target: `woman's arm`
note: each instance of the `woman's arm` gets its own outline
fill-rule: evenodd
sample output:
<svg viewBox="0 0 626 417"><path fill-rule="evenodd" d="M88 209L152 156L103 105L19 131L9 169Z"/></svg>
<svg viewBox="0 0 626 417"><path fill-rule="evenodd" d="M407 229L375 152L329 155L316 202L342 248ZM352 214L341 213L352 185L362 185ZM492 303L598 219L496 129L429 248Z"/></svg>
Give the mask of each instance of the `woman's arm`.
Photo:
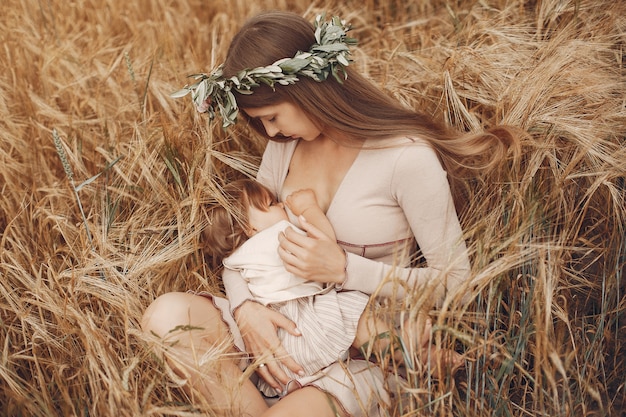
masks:
<svg viewBox="0 0 626 417"><path fill-rule="evenodd" d="M469 276L470 267L467 253L446 175L434 151L428 146L406 146L392 168L393 174L390 185L393 198L402 210L427 263L427 268L402 268L375 261L350 253L347 260L336 244L319 239L315 241L301 237L287 231L281 242L283 260L306 279L338 283L344 276L343 288L357 290L370 294L404 297L405 293L403 286L394 286L390 276L404 281L408 288L423 288L433 285L434 298L441 301L447 290L458 289ZM393 221L378 218L369 221L378 222ZM311 235L310 226L302 226Z"/></svg>
<svg viewBox="0 0 626 417"><path fill-rule="evenodd" d="M251 300L249 301L255 300L249 289L247 283L238 271L225 268L224 267L222 275L222 280L225 288L225 292L230 304L231 309L231 313L233 312L246 301Z"/></svg>
<svg viewBox="0 0 626 417"><path fill-rule="evenodd" d="M280 328L295 336L301 335L295 323L279 313L254 301L245 281L239 272L225 268L223 272L223 280L227 297L230 303L232 312L245 344L246 352L253 357L264 361L266 367L257 370L266 381L275 389L282 389L278 383L287 384L290 379L284 371L277 364L278 360L294 373L303 372L302 367L292 359L282 346L276 330Z"/></svg>
<svg viewBox="0 0 626 417"><path fill-rule="evenodd" d="M462 231L455 208L446 173L443 169L435 152L430 147L420 146L408 146L396 162L391 186L396 200L404 213L428 266L420 268L396 268L352 254L348 255L347 278L343 288L356 289L370 293L377 290L383 295L389 295L394 289L392 284L381 285L386 276L394 276L406 282L409 288L425 288L434 284L434 299L441 300L445 295L446 291L459 289L469 277L470 265ZM403 295L401 288L399 296Z"/></svg>

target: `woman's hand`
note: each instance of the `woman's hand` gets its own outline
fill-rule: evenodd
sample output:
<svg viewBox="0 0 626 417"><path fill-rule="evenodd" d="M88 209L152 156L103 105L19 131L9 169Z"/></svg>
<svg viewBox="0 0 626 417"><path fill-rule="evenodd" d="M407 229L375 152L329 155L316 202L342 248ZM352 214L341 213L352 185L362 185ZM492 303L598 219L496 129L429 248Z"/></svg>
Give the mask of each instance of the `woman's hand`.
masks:
<svg viewBox="0 0 626 417"><path fill-rule="evenodd" d="M295 275L307 280L325 283L334 283L339 284L343 283L346 277L346 254L341 247L303 217L299 217L301 227L307 232L307 236L302 235L289 228L279 235L279 247L278 252L287 270Z"/></svg>
<svg viewBox="0 0 626 417"><path fill-rule="evenodd" d="M279 362L296 374L303 374L303 368L293 360L282 346L277 334L277 329L281 328L295 336L301 335L294 322L279 313L253 301L246 301L237 308L234 314L238 326L245 343L246 351L266 366L257 368L257 373L271 386L279 391L291 380L280 367Z"/></svg>

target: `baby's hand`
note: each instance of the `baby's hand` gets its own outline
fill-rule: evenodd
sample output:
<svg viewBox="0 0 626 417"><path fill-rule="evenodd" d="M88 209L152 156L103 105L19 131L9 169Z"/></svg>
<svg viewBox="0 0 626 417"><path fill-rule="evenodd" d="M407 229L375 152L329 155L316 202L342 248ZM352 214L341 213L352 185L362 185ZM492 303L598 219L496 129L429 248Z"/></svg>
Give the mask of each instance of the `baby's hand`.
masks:
<svg viewBox="0 0 626 417"><path fill-rule="evenodd" d="M285 202L288 208L297 216L301 215L307 209L318 205L315 194L312 189L302 189L292 193L286 198Z"/></svg>

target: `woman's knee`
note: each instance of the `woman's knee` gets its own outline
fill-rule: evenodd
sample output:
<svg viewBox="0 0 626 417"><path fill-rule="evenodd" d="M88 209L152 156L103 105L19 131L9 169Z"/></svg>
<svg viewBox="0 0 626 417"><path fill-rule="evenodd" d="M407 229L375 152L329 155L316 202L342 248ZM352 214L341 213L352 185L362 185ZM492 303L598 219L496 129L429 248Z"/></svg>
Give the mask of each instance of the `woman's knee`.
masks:
<svg viewBox="0 0 626 417"><path fill-rule="evenodd" d="M212 303L207 299L203 297L188 293L180 292L170 292L157 297L148 307L144 313L141 323L142 330L163 337L177 330L193 328L201 329L204 326L210 327L222 324L219 318L219 313Z"/></svg>
<svg viewBox="0 0 626 417"><path fill-rule="evenodd" d="M181 293L175 292L164 294L156 298L148 307L144 312L141 322L141 326L143 331L157 334L159 336L163 336L170 330L165 328L171 323L173 319L176 320L174 316L176 316L175 312L179 310L184 298Z"/></svg>

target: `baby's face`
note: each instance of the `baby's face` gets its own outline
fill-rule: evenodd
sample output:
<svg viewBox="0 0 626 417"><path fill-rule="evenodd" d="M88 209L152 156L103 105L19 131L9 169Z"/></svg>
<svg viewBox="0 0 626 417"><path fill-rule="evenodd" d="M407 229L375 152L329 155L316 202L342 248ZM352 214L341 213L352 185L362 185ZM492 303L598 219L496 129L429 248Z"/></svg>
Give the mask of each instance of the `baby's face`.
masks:
<svg viewBox="0 0 626 417"><path fill-rule="evenodd" d="M253 229L249 235L249 237L277 223L282 220L288 220L288 216L282 202L278 203L278 202L268 200L265 209L265 211L257 209L256 207L250 206L248 210L248 216L250 225Z"/></svg>

